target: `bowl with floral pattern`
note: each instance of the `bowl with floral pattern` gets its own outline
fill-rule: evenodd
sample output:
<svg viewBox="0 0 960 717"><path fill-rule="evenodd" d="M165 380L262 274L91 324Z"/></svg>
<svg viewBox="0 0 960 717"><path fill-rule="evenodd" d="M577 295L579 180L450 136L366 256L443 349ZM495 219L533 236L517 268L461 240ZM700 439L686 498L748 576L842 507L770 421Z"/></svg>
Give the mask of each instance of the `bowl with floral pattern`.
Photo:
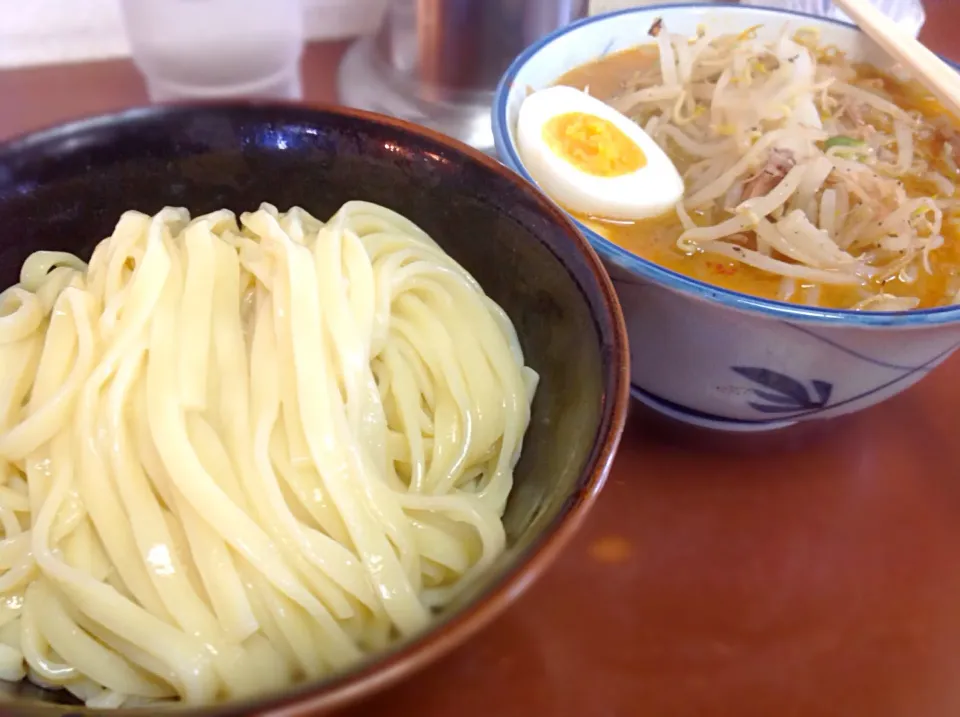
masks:
<svg viewBox="0 0 960 717"><path fill-rule="evenodd" d="M960 346L960 305L905 311L872 311L834 310L760 298L702 282L655 264L611 242L583 223L578 223L610 272L625 314L631 349L631 391L636 398L662 413L691 424L728 431L763 431L806 421L831 418L867 408L897 394L919 381ZM569 70L616 51L651 42L646 33L658 18L673 32L695 36L699 25L736 33L753 28L760 39L773 39L787 27L818 29L822 44L834 46L851 57L883 68L891 63L857 28L838 21L765 8L699 3L637 8L591 17L563 28L528 48L514 61L501 80L493 106L494 139L500 160L532 182L518 150L515 136L520 106L529 92L552 85Z"/></svg>

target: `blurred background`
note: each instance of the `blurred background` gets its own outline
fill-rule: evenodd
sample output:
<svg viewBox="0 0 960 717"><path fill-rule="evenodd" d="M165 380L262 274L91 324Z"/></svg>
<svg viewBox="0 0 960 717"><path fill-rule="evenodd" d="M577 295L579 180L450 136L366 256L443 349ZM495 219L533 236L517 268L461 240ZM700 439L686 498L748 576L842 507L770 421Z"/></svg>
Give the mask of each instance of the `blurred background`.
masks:
<svg viewBox="0 0 960 717"><path fill-rule="evenodd" d="M130 55L130 45L125 34L121 8L124 0L79 0L75 2L60 0L0 0L3 21L0 25L0 67L9 67L124 57ZM387 0L303 0L304 16L304 33L308 39L336 39L360 35L375 30Z"/></svg>
<svg viewBox="0 0 960 717"><path fill-rule="evenodd" d="M30 91L43 105L68 91L78 103L87 104L81 84L70 78L69 67L87 67L115 73L125 98L138 91L124 68L131 58L142 79L147 98L155 102L217 98L264 97L313 101L330 98L330 87L317 87L318 74L330 78L332 66L337 66L334 91L340 104L397 116L433 128L487 151L492 151L489 111L494 85L509 63L522 49L545 34L583 16L625 7L654 4L656 0L87 0L68 3L58 0L0 0L0 71L26 70L16 82L31 85ZM91 108L106 109L121 102L118 97L91 103ZM61 86L61 91L43 92L47 80ZM105 83L100 79L95 92L103 96Z"/></svg>
<svg viewBox="0 0 960 717"><path fill-rule="evenodd" d="M127 107L145 102L251 97L330 102L395 116L435 129L489 153L493 151L490 110L495 84L514 57L538 38L583 16L633 6L672 4L670 0L74 0L0 0L0 92L6 97L30 97L4 122L9 135L43 122ZM871 0L911 32L919 32L925 18L920 0ZM765 5L837 16L829 0L741 0L742 4ZM949 32L949 28L929 28L929 33ZM928 0L928 6L956 0ZM70 111L64 105L64 96L70 97Z"/></svg>
<svg viewBox="0 0 960 717"><path fill-rule="evenodd" d="M58 0L0 0L3 21L0 25L0 68L124 57L130 55L130 46L124 31L121 9L122 0L80 0L73 2ZM349 38L373 32L379 25L387 0L303 0L304 14L304 34L308 40L327 40ZM654 4L654 0L591 0L590 12L600 12L619 7Z"/></svg>

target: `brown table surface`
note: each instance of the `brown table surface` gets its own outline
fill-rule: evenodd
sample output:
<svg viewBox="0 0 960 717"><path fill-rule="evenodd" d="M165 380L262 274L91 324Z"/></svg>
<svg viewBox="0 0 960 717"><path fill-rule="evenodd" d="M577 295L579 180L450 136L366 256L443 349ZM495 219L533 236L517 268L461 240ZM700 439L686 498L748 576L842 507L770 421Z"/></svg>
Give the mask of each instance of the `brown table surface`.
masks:
<svg viewBox="0 0 960 717"><path fill-rule="evenodd" d="M502 617L468 644L407 682L344 713L344 717L622 717L956 717L960 709L960 355L911 390L875 408L810 429L789 430L778 435L717 438L667 426L635 406L609 483L584 529L557 564ZM111 62L0 72L0 138L71 117L143 103L146 96L138 74L128 61ZM960 60L960 0L926 0L928 18L923 38L933 49ZM308 100L333 100L335 68L345 44L313 45L303 59Z"/></svg>

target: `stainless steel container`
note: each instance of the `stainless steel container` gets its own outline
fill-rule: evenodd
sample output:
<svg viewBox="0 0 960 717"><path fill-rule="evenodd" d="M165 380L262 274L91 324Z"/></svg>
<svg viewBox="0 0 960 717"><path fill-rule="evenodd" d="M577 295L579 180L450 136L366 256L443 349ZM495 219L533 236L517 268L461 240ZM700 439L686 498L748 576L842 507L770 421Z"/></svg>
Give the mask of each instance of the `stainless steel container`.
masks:
<svg viewBox="0 0 960 717"><path fill-rule="evenodd" d="M423 124L491 153L493 146L490 124L490 106L496 82L515 56L528 45L557 28L586 15L589 0L390 0L380 29L374 36L357 41L345 56L338 74L339 98L344 104L389 114Z"/></svg>

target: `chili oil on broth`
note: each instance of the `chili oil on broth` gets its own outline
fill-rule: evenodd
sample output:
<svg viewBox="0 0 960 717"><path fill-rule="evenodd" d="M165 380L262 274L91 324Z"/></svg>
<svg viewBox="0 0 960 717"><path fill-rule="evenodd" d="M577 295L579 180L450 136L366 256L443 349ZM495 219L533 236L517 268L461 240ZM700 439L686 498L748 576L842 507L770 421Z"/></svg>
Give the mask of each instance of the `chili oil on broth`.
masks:
<svg viewBox="0 0 960 717"><path fill-rule="evenodd" d="M797 282L793 295L786 299L782 296L783 277L703 250L692 253L683 252L676 244L684 229L675 211L659 217L632 222L612 221L600 216L574 214L580 221L606 239L643 258L672 271L715 286L769 300L784 300L801 305L812 304L831 309L848 309L864 298L863 287ZM898 296L916 296L920 301L918 308L928 308L949 304L960 286L960 228L957 223L945 221L942 233L945 245L930 254L931 274L922 270L912 283L906 283L896 276L881 282L872 282L870 289ZM650 72L658 61L658 48L652 44L644 44L609 54L597 60L577 67L562 75L555 83L583 90L606 102L616 98L639 75ZM854 64L858 82L877 84L902 109L920 113L925 121L943 121L948 117L950 126L957 127L959 123L919 83L901 80L868 64ZM931 164L931 168L960 180L942 159L944 137L937 132L930 139L916 141L916 152ZM908 196L935 196L938 190L927 179L913 175L901 178ZM664 149L682 175L695 160L671 141ZM844 61L843 54L826 47L817 58L819 62ZM699 225L706 217L704 211L690 211L691 218Z"/></svg>

